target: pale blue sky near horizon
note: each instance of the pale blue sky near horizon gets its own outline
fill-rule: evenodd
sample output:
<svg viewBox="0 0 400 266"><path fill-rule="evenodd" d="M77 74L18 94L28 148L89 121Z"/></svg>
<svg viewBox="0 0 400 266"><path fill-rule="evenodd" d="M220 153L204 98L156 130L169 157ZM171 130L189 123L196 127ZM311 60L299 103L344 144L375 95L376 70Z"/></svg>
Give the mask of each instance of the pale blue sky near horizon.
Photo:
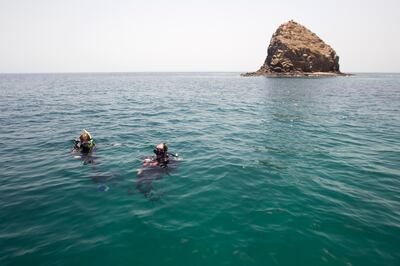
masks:
<svg viewBox="0 0 400 266"><path fill-rule="evenodd" d="M50 0L0 0L0 73L85 72L230 71L246 72L257 70L265 60L267 49L271 36L279 25L292 19L304 25L333 47L340 57L340 67L343 72L400 72L400 31L398 25L400 1L393 0L371 1L347 1L341 0L330 2L306 0L300 1L222 0L218 1L194 0L155 0L151 1L105 0L68 1Z"/></svg>

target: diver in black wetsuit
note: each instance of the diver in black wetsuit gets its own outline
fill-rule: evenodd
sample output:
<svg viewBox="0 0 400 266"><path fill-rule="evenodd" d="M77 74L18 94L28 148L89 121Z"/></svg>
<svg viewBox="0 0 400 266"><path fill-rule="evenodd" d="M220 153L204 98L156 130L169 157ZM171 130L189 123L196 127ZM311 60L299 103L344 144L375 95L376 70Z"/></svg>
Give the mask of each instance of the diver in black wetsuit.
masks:
<svg viewBox="0 0 400 266"><path fill-rule="evenodd" d="M86 154L90 153L95 145L93 138L89 132L85 129L84 129L79 138L75 140L74 149L74 150L79 151L84 154Z"/></svg>
<svg viewBox="0 0 400 266"><path fill-rule="evenodd" d="M156 155L156 156L155 160L158 166L165 168L169 162L168 147L166 143L159 143L153 151Z"/></svg>

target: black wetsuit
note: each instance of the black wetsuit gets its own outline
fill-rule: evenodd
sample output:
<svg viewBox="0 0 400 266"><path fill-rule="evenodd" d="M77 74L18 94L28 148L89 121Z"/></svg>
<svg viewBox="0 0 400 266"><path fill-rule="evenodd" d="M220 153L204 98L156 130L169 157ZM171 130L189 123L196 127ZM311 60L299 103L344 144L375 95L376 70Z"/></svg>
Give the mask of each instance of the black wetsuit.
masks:
<svg viewBox="0 0 400 266"><path fill-rule="evenodd" d="M166 154L162 154L164 155L157 155L156 160L157 161L159 166L165 168L169 162L169 156Z"/></svg>
<svg viewBox="0 0 400 266"><path fill-rule="evenodd" d="M79 140L75 140L74 149L77 151L81 151L81 152L86 154L90 152L91 150L90 146L88 142L83 143Z"/></svg>

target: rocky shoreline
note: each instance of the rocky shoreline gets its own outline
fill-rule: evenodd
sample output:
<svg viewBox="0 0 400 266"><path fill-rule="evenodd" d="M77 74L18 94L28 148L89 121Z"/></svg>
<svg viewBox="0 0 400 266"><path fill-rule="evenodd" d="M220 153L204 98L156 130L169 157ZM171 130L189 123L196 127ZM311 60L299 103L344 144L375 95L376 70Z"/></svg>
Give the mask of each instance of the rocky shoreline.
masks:
<svg viewBox="0 0 400 266"><path fill-rule="evenodd" d="M241 76L246 77L264 76L269 77L285 77L289 78L294 77L327 77L348 76L352 76L352 74L339 72L290 72L286 73L266 72L260 72L256 71L258 72L252 72L242 73Z"/></svg>
<svg viewBox="0 0 400 266"><path fill-rule="evenodd" d="M339 57L334 50L315 34L305 27L292 20L279 26L273 35L269 44L267 56L264 63L259 70L242 74L242 76L292 77L320 77L347 76L350 74L342 73L339 68Z"/></svg>

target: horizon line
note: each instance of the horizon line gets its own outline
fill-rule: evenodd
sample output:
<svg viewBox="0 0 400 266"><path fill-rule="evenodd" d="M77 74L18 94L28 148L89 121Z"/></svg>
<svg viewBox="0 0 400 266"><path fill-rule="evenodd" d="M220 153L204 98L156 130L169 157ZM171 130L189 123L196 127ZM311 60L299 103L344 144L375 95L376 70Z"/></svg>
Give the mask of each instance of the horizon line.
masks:
<svg viewBox="0 0 400 266"><path fill-rule="evenodd" d="M112 74L143 73L141 74L148 73L166 73L164 74L171 73L246 73L250 71L75 71L77 72L71 71L49 72L43 71L45 72L0 72L0 75L8 75L29 74L33 74L31 75L38 74ZM366 72L360 71L347 71L343 73L356 74L400 74L400 72L392 71L364 71Z"/></svg>

